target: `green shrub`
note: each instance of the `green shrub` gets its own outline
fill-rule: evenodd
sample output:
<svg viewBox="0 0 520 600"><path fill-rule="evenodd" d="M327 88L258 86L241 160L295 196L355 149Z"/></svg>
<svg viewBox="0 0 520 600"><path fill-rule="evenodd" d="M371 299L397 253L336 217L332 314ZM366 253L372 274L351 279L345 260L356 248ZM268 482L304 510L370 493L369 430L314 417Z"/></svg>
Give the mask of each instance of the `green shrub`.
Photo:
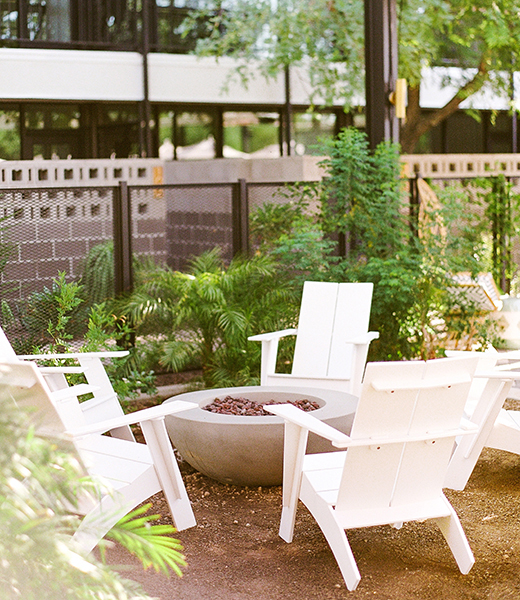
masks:
<svg viewBox="0 0 520 600"><path fill-rule="evenodd" d="M31 294L21 308L21 320L31 344L41 347L49 346L53 352L62 352L69 344L71 340L80 336L85 332L87 326L88 310L83 299L81 284L75 281L67 282L65 273L59 273L58 277L54 280L49 288L45 287L42 292L35 292ZM20 347L15 349L20 352Z"/></svg>
<svg viewBox="0 0 520 600"><path fill-rule="evenodd" d="M373 154L369 150L366 135L355 129L346 129L329 146L330 156L321 164L327 172L320 185L313 192L320 202L318 211L309 211L312 200L297 188L291 188L291 203L288 209L263 207L252 215L253 231L264 236L265 241L258 244L260 252L284 263L286 274L300 290L304 279L338 281L368 281L374 283L370 329L380 331L380 338L371 344L369 360L395 360L419 357L428 358L443 354L447 327L454 327L462 338L472 332L476 343L484 346L496 337L496 332L490 321L483 320L477 315L476 308L466 307L463 315L452 303L449 288L452 274L461 271L476 273L482 268L481 231L474 212L468 210L468 199L450 189L440 193L441 208L430 212L428 224L424 224L418 237L417 226L410 217L406 187L400 177L401 167L397 145L381 143Z"/></svg>
<svg viewBox="0 0 520 600"><path fill-rule="evenodd" d="M24 318L24 324L28 327L30 347L21 348L18 343L15 351L27 353L46 353L93 352L107 350L124 349L133 335L133 331L124 317L116 314L111 306L105 302L88 307L83 299L83 287L76 282L67 282L63 272L54 280L50 289L45 288L43 292L32 294L27 304L27 312ZM129 348L130 356L123 358L114 358L104 366L121 403L141 393L154 394L156 390L154 372L145 368L141 363L143 352L141 344ZM82 375L67 375L70 384L82 382ZM72 361L58 360L52 364L68 364Z"/></svg>
<svg viewBox="0 0 520 600"><path fill-rule="evenodd" d="M217 249L193 259L188 273L182 273L159 267L145 276L142 282L126 302L123 311L141 334L154 335L160 348L162 365L176 372L197 365L202 369L205 387L220 387L258 383L260 360L260 345L248 341L247 337L253 334L293 325L297 309L297 293L283 279L272 261L260 255L251 259L235 259L226 267Z"/></svg>

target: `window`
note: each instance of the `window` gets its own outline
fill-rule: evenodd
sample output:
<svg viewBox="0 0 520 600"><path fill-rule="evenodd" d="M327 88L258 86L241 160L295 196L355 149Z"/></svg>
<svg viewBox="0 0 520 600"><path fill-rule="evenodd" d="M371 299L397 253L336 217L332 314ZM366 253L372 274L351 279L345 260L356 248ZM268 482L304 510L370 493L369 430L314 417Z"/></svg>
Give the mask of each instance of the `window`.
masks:
<svg viewBox="0 0 520 600"><path fill-rule="evenodd" d="M107 158L113 156L120 158L127 158L139 155L139 115L137 105L122 105L112 105L101 106L99 112L98 139L98 158Z"/></svg>
<svg viewBox="0 0 520 600"><path fill-rule="evenodd" d="M165 159L175 159L183 160L213 158L216 156L215 149L214 120L212 114L203 112L165 111L160 113L159 120L159 138L160 144L159 155Z"/></svg>
<svg viewBox="0 0 520 600"><path fill-rule="evenodd" d="M21 158L20 153L20 129L19 125L20 121L20 114L19 110L7 109L3 109L0 105L0 159L7 160L17 160Z"/></svg>
<svg viewBox="0 0 520 600"><path fill-rule="evenodd" d="M184 36L183 23L191 10L204 7L205 3L200 0L156 0L155 5L155 12L151 15L152 32L151 39L153 40L152 45L154 50L186 53L194 50L197 40L207 34L205 30L205 23L201 20L200 25L194 30Z"/></svg>
<svg viewBox="0 0 520 600"><path fill-rule="evenodd" d="M78 129L80 126L80 110L78 105L59 105L32 104L26 105L25 114L25 128L33 130L56 129Z"/></svg>
<svg viewBox="0 0 520 600"><path fill-rule="evenodd" d="M70 23L71 19L70 8L70 0L29 0L26 6L27 16L27 36L23 36L31 40L58 41L70 41L71 37Z"/></svg>
<svg viewBox="0 0 520 600"><path fill-rule="evenodd" d="M18 0L0 0L0 39L6 40L18 38Z"/></svg>
<svg viewBox="0 0 520 600"><path fill-rule="evenodd" d="M118 47L125 46L131 50L139 40L142 1L138 0L0 0L0 40L21 40L34 42L35 45L51 41L70 44L77 42L90 42L91 47L112 45Z"/></svg>
<svg viewBox="0 0 520 600"><path fill-rule="evenodd" d="M279 114L266 112L224 112L224 144L223 153L225 157L233 157L247 155L259 157L280 157L279 132Z"/></svg>
<svg viewBox="0 0 520 600"><path fill-rule="evenodd" d="M321 147L324 141L334 138L336 119L335 113L301 113L293 112L292 142L292 153L299 155L322 155L323 151Z"/></svg>

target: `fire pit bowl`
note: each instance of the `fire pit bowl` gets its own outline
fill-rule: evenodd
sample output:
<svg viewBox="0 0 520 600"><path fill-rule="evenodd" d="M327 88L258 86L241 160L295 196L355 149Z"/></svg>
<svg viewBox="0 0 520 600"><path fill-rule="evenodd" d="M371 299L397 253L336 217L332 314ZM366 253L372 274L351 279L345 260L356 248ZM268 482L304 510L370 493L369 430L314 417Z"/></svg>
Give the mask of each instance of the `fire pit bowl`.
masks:
<svg viewBox="0 0 520 600"><path fill-rule="evenodd" d="M283 420L275 416L249 416L227 415L209 412L202 407L227 396L235 398L244 397L252 401L262 403L270 401L283 402L305 399L315 402L321 407L309 413L322 421L348 434L350 431L358 399L350 394L331 390L303 388L250 386L246 387L211 389L179 395L165 401L170 402L180 399L196 403L199 408L166 417L166 425L171 441L180 454L191 466L205 475L221 482L242 486L266 486L281 485L283 469ZM336 450L328 441L310 433L307 451L314 453Z"/></svg>

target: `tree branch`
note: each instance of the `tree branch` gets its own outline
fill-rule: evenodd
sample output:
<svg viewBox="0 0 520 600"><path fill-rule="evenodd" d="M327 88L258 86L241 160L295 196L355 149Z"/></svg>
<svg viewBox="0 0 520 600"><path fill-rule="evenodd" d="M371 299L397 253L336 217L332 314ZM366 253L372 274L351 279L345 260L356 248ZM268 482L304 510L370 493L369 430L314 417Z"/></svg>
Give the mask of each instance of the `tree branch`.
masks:
<svg viewBox="0 0 520 600"><path fill-rule="evenodd" d="M458 90L456 94L441 108L427 115L422 114L419 103L419 87L413 87L408 89L408 100L407 119L401 130L401 146L404 153L412 153L420 137L439 124L456 112L463 101L480 89L488 78L489 73L488 68L488 54L487 52L482 55L478 70L474 77Z"/></svg>

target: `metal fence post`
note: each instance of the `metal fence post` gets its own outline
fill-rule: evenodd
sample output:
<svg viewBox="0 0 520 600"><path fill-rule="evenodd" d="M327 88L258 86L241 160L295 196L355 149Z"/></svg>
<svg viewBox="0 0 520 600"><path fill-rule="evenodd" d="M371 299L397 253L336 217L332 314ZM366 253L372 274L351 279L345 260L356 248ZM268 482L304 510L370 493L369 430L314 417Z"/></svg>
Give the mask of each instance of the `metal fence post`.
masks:
<svg viewBox="0 0 520 600"><path fill-rule="evenodd" d="M410 228L413 236L417 236L419 228L419 208L420 202L418 184L418 180L420 176L419 172L416 172L415 175L409 178L409 185L410 203L409 207L410 223Z"/></svg>
<svg viewBox="0 0 520 600"><path fill-rule="evenodd" d="M248 189L246 179L238 179L238 182L233 185L232 204L232 219L233 241L233 256L242 255L246 256L249 255L249 220Z"/></svg>
<svg viewBox="0 0 520 600"><path fill-rule="evenodd" d="M113 226L114 248L114 292L116 297L121 294L131 292L133 288L132 249L131 212L130 196L127 183L120 180L118 188L116 188L113 200Z"/></svg>

